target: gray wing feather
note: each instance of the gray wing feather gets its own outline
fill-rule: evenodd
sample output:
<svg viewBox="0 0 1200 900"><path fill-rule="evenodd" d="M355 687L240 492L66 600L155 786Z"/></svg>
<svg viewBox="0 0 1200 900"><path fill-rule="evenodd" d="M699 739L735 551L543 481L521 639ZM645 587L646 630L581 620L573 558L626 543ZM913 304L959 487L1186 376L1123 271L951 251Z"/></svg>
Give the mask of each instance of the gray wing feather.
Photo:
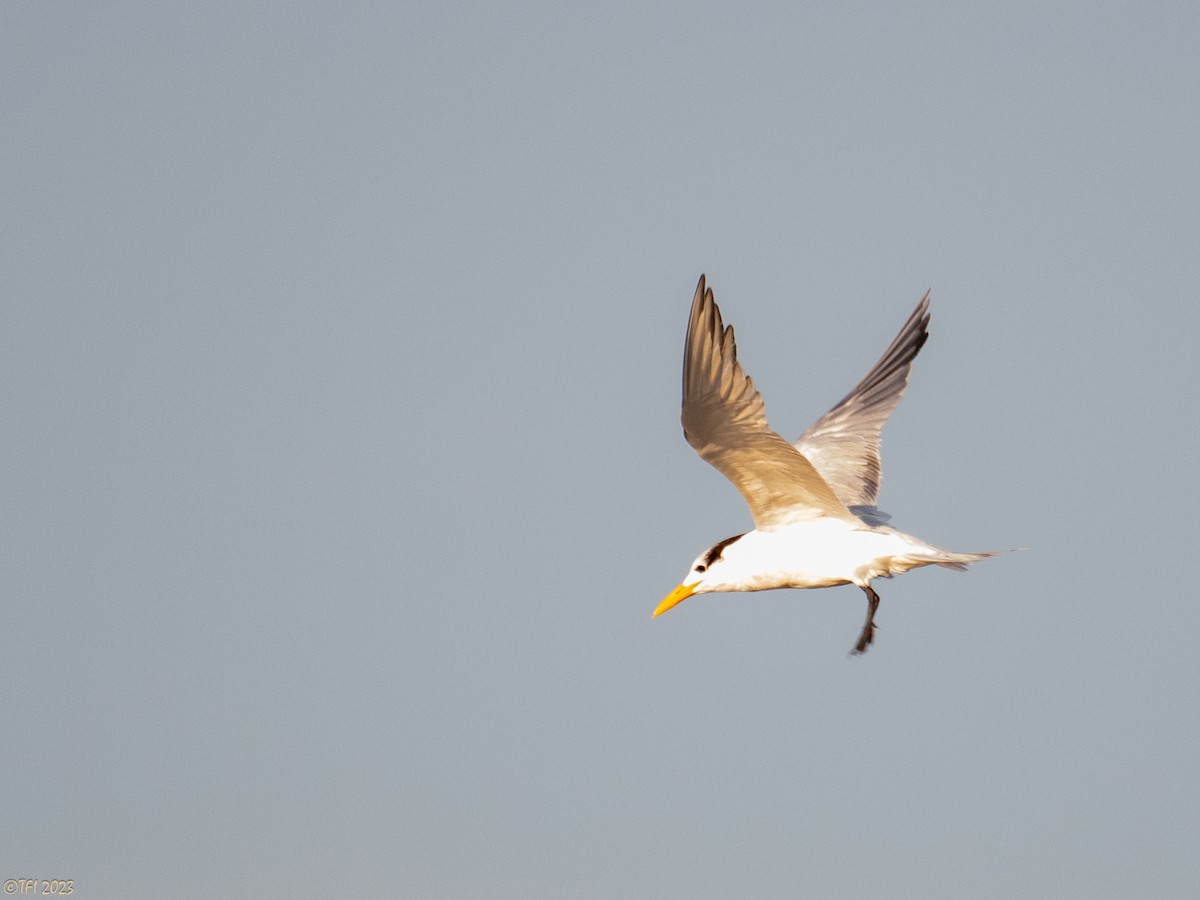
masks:
<svg viewBox="0 0 1200 900"><path fill-rule="evenodd" d="M927 339L929 292L927 292L891 344L867 374L851 392L809 428L795 444L796 449L809 460L846 506L873 508L882 476L880 453L881 431L888 417L898 404L906 388L912 362Z"/></svg>
<svg viewBox="0 0 1200 900"><path fill-rule="evenodd" d="M805 456L768 426L762 397L738 361L733 328L724 326L712 292L701 275L691 310L684 353L681 419L687 441L701 457L719 470L734 484L749 505L757 529L768 530L791 521L826 516L853 519L851 513Z"/></svg>

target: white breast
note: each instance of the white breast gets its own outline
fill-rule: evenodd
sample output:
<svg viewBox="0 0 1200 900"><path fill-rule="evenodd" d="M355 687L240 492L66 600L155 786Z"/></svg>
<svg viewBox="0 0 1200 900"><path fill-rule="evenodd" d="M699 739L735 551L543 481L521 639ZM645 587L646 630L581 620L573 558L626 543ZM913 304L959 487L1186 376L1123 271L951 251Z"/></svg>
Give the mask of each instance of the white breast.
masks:
<svg viewBox="0 0 1200 900"><path fill-rule="evenodd" d="M904 535L887 529L879 530L860 527L844 520L821 518L811 521L799 522L775 531L751 532L725 550L722 580L732 584L728 589L757 590L781 587L810 588L849 583L860 583L889 571L888 560L914 550Z"/></svg>

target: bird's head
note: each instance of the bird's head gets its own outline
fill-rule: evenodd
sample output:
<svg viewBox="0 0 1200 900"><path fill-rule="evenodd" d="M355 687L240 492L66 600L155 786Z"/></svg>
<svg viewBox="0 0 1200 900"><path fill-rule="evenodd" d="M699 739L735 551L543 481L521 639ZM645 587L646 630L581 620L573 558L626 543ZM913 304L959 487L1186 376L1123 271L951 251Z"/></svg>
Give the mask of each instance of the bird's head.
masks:
<svg viewBox="0 0 1200 900"><path fill-rule="evenodd" d="M729 562L725 552L744 535L738 535L722 541L707 550L695 559L683 581L660 603L653 613L653 618L667 611L694 594L728 590L737 590Z"/></svg>

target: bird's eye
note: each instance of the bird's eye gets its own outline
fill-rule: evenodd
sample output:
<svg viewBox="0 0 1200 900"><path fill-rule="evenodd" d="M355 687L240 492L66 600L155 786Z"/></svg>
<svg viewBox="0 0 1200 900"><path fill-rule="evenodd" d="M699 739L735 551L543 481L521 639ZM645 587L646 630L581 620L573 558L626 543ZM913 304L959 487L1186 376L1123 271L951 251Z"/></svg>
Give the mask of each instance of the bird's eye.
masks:
<svg viewBox="0 0 1200 900"><path fill-rule="evenodd" d="M703 564L699 564L695 567L695 571L702 573L706 571L706 566Z"/></svg>

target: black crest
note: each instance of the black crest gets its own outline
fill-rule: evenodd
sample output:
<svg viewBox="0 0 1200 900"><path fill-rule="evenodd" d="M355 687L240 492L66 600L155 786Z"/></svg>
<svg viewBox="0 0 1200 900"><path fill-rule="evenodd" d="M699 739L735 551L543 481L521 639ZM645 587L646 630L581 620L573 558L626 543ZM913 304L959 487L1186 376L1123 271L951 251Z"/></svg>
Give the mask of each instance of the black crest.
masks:
<svg viewBox="0 0 1200 900"><path fill-rule="evenodd" d="M722 557L724 549L744 536L744 534L739 534L721 541L708 550L702 561L705 567L711 566L714 562Z"/></svg>

